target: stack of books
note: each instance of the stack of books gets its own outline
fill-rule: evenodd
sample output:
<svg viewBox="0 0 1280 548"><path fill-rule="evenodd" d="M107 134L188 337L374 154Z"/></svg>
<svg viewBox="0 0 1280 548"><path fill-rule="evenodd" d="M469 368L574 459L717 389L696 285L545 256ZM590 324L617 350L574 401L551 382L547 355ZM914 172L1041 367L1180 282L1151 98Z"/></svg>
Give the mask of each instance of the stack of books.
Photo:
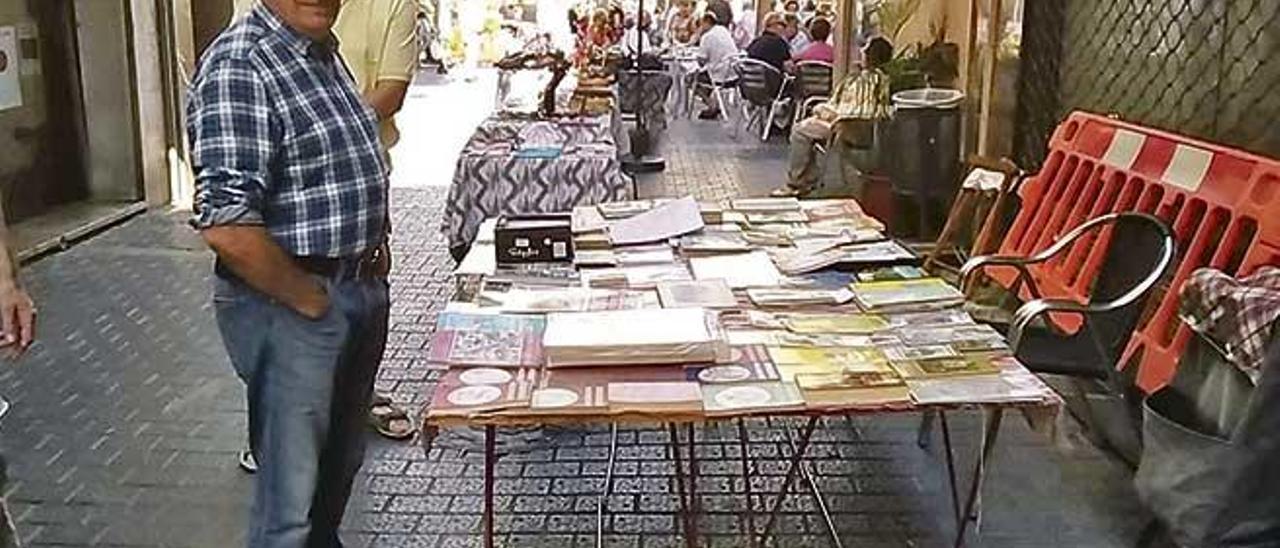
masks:
<svg viewBox="0 0 1280 548"><path fill-rule="evenodd" d="M711 363L729 358L728 345L715 313L701 308L670 309L549 314L542 343L547 367L691 363Z"/></svg>

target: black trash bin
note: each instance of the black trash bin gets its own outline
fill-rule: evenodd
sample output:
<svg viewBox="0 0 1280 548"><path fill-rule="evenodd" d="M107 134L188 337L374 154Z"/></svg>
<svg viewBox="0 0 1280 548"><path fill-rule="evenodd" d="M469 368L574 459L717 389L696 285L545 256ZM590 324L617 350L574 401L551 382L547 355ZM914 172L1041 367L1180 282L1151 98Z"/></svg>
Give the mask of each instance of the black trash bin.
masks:
<svg viewBox="0 0 1280 548"><path fill-rule="evenodd" d="M895 199L895 218L892 223L896 235L930 240L940 231L960 183L961 103L964 96L960 91L949 89L918 89L899 92L892 96L896 112L889 125L881 151L883 163L890 178Z"/></svg>

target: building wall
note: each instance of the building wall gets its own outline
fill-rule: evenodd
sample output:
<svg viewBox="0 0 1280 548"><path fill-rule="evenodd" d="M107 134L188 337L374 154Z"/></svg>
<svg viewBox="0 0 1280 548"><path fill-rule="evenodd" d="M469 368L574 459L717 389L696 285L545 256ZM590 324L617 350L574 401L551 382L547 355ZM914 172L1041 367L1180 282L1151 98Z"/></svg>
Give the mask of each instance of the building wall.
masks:
<svg viewBox="0 0 1280 548"><path fill-rule="evenodd" d="M88 185L92 199L111 201L133 200L139 198L139 136L137 130L136 105L133 88L127 6L123 0L76 0L75 5L78 28L78 43L88 142ZM148 32L139 28L139 33Z"/></svg>

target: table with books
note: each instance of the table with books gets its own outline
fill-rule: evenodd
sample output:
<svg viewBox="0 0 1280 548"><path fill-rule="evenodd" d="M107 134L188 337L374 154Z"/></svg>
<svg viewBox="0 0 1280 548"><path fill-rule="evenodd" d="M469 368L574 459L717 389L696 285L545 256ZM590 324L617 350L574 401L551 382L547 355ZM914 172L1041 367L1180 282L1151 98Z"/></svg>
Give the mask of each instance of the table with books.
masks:
<svg viewBox="0 0 1280 548"><path fill-rule="evenodd" d="M752 541L767 539L794 480L806 481L834 537L835 531L805 457L813 432L824 417L920 412L942 426L959 543L974 517L982 476L1005 410L1016 409L1046 425L1061 405L1060 397L1013 358L1003 334L964 313L962 292L918 268L919 257L906 246L883 236L883 226L851 200L746 199L705 204L687 199L623 202L577 207L571 211L572 263L498 264L496 219L483 224L473 248L455 272L457 293L438 319L429 359L444 371L423 414L427 446L442 428L479 427L485 431L485 541L492 547L495 439L507 426L611 424L615 444L618 424L660 424L669 430L686 537L695 546L697 529L693 500L698 472L691 455L694 425L715 421L737 421L744 478L751 473L748 420L760 417L794 417L787 442L792 446L783 493L757 517L749 503L743 523ZM969 489L959 492L945 413L959 409L984 410L983 438ZM689 450L681 451L680 431L685 431ZM612 486L612 463L601 500Z"/></svg>
<svg viewBox="0 0 1280 548"><path fill-rule="evenodd" d="M576 206L629 199L633 191L632 181L622 172L618 149L619 126L615 115L564 117L547 120L526 116L497 113L481 123L460 153L446 205L442 228L452 249L464 248L472 242L481 223L487 218L518 213L547 213L567 210Z"/></svg>

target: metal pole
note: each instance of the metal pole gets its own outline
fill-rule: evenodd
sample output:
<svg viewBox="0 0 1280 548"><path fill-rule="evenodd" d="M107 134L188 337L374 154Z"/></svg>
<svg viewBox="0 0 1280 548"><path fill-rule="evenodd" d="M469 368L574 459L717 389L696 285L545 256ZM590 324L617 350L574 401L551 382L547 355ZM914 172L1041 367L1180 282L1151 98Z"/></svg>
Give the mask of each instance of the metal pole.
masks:
<svg viewBox="0 0 1280 548"><path fill-rule="evenodd" d="M608 498L611 494L616 457L618 433L618 428L616 423L611 424L611 433L609 449L609 454L604 487L598 501L597 516L597 525L596 544L597 548L603 548L604 513Z"/></svg>
<svg viewBox="0 0 1280 548"><path fill-rule="evenodd" d="M495 548L494 492L496 453L496 435L495 426L487 425L485 432L484 492L483 510L484 532L484 548Z"/></svg>
<svg viewBox="0 0 1280 548"><path fill-rule="evenodd" d="M963 518L959 524L954 544L954 548L961 548L964 544L965 536L969 523L975 520L975 510L984 479L987 462L996 442L1003 414L1003 409L998 407L991 410L987 418L983 431L982 442L970 488L963 512Z"/></svg>
<svg viewBox="0 0 1280 548"><path fill-rule="evenodd" d="M779 495L770 509L768 518L761 534L761 544L766 544L773 527L776 523L778 514L787 495L791 485L799 471L799 466L804 454L807 450L811 436L816 427L818 417L812 417L801 432L799 447L791 456L787 473Z"/></svg>
<svg viewBox="0 0 1280 548"><path fill-rule="evenodd" d="M939 411L937 415L940 423L943 436L945 456L952 504L958 528L962 517L958 491L957 480L954 458L953 448L947 415L945 411Z"/></svg>

